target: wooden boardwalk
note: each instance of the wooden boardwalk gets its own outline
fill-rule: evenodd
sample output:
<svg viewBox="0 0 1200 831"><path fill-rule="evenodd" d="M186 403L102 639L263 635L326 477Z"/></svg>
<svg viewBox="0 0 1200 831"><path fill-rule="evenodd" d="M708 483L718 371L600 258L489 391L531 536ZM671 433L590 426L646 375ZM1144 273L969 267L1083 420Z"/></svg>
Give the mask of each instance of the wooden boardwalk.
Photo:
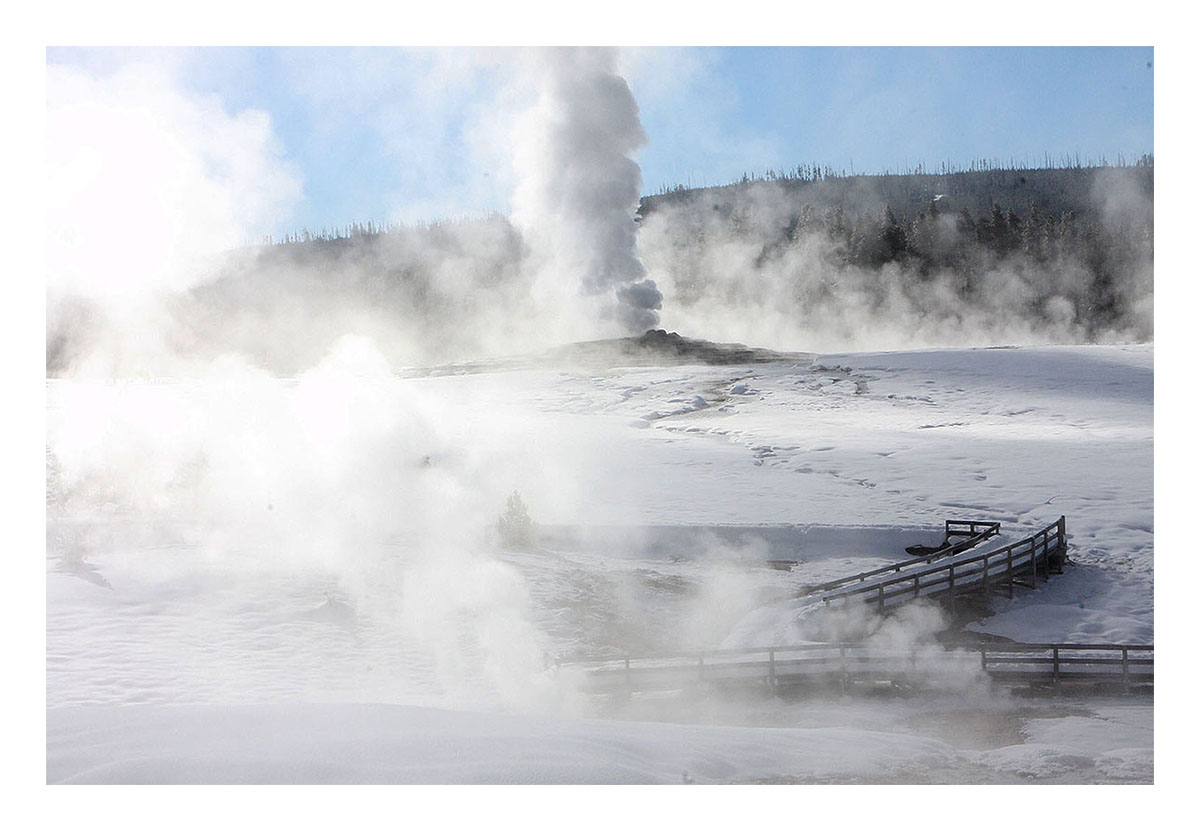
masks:
<svg viewBox="0 0 1200 831"><path fill-rule="evenodd" d="M1046 580L1053 574L1061 572L1066 559L1066 536L1065 517L1060 517L1057 522L1022 540L999 548L987 548L986 542L999 533L999 523L982 523L950 520L946 522L947 545L938 552L809 588L806 593L820 599L827 607L856 601L871 604L880 612L920 597L955 602L970 595L986 596L995 591L1004 591L1011 598L1015 586L1035 587L1039 579ZM964 537L961 541L950 544L956 534Z"/></svg>
<svg viewBox="0 0 1200 831"><path fill-rule="evenodd" d="M1141 644L1048 644L990 642L949 648L927 643L899 651L865 643L817 643L691 652L663 655L598 656L556 660L555 670L585 690L598 693L627 693L766 684L771 689L818 686L848 689L862 683L929 687L982 678L997 684L1043 686L1114 685L1125 691L1153 689L1153 646ZM960 599L986 597L997 590L1012 597L1015 586L1033 587L1061 571L1066 560L1066 517L1057 522L1015 543L993 548L986 544L999 534L999 523L947 519L942 547L909 560L808 588L800 595L820 600L826 608L861 603L883 615L919 597L956 605Z"/></svg>
<svg viewBox="0 0 1200 831"><path fill-rule="evenodd" d="M632 656L616 659L581 659L557 662L558 672L587 692L607 694L761 686L774 690L802 688L835 688L845 691L864 684L921 688L956 687L979 680L1006 686L1029 686L1059 689L1084 685L1109 687L1123 691L1146 690L1153 687L1153 645L1115 644L1052 644L988 643L944 649L935 643L903 650L889 649L866 643L813 644L697 652L665 656Z"/></svg>

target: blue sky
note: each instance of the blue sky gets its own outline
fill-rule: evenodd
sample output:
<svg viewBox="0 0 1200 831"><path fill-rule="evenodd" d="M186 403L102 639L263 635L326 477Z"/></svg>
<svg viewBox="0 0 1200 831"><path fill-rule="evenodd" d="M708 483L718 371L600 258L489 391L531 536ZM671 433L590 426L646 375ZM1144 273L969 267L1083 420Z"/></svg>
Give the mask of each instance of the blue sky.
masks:
<svg viewBox="0 0 1200 831"><path fill-rule="evenodd" d="M1151 48L1050 47L924 48L759 47L638 49L622 50L619 65L637 99L648 141L639 154L645 194L676 184L715 185L737 180L742 174L814 163L863 173L946 163L964 165L977 158L1039 162L1068 155L1132 159L1154 149L1154 54ZM276 233L370 220L418 221L507 210L514 181L508 167L507 131L530 99L513 81L521 56L517 49L217 48L181 49L49 49L47 62L78 65L100 76L135 61L164 67L180 90L209 97L231 114L253 109L267 112L283 158L299 175L304 191L291 216L281 218Z"/></svg>

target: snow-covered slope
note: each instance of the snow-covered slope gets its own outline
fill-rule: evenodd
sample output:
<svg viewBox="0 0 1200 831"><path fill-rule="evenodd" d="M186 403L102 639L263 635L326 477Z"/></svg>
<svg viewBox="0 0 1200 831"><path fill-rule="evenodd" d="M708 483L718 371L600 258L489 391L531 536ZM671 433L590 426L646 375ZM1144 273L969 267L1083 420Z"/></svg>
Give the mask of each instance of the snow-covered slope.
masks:
<svg viewBox="0 0 1200 831"><path fill-rule="evenodd" d="M1152 733L1147 705L1111 704L1093 714L1074 706L1008 711L959 709L938 720L929 710L900 704L901 718L859 704L854 725L842 723L848 712L823 714L834 726L724 726L638 722L455 711L376 704L286 704L268 706L198 706L52 710L49 715L48 781L52 783L275 784L745 784L749 783L1104 782L1148 781L1152 774Z"/></svg>
<svg viewBox="0 0 1200 831"><path fill-rule="evenodd" d="M591 368L539 367L397 378L359 343L301 378L278 382L231 362L204 380L158 384L53 382L48 386L50 479L47 639L48 777L51 781L684 781L835 781L1000 781L1036 770L1059 781L1147 781L1151 775L1151 707L1135 701L1032 714L1014 701L941 702L935 710L1012 721L1000 745L981 749L962 736L946 740L945 717L905 704L755 704L766 728L629 724L628 719L687 719L684 708L616 713L626 721L594 720L595 707L542 672L547 654L774 642L796 631L798 587L886 564L911 542L935 541L946 518L997 520L1012 540L1066 515L1072 565L1048 583L1001 601L973 629L1018 640L1145 643L1153 641L1153 348L1146 346L980 349L801 357L745 365ZM532 544L507 551L495 537L495 520L518 489L542 532ZM1098 722L1115 718L1133 725L1107 744L1090 739ZM746 707L692 714L708 722L748 723Z"/></svg>

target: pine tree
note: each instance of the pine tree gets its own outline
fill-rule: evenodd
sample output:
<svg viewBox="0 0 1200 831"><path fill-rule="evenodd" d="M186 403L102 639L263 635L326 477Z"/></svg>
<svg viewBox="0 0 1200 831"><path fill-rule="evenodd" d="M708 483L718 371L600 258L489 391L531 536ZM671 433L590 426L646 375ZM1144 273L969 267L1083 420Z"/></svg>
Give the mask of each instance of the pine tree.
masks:
<svg viewBox="0 0 1200 831"><path fill-rule="evenodd" d="M518 491L514 490L507 500L506 511L499 519L497 525L502 543L507 547L526 547L533 539L533 523L526 506Z"/></svg>
<svg viewBox="0 0 1200 831"><path fill-rule="evenodd" d="M881 255L884 262L892 262L903 259L907 256L910 250L908 234L898 221L892 209L888 206L884 220L884 226L881 234L882 250Z"/></svg>

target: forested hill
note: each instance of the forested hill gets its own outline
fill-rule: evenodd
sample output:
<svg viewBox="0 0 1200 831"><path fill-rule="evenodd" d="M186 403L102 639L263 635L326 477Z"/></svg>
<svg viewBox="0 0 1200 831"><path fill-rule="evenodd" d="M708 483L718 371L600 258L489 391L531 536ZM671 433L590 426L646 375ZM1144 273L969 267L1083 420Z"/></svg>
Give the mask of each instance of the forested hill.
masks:
<svg viewBox="0 0 1200 831"><path fill-rule="evenodd" d="M1083 222L1103 221L1104 203L1095 197L1118 186L1129 192L1122 195L1130 202L1135 198L1149 208L1153 198L1153 158L1145 155L1135 165L1046 168L984 168L969 171L846 176L814 167L800 168L788 174L774 172L722 186L699 188L674 187L656 195L642 197L639 215L644 216L666 208L701 204L720 211L732 212L736 207L767 191L793 205L798 217L804 213L841 209L846 212L883 214L889 208L899 220L912 219L936 202L939 210L987 217L995 208L1021 216L1038 214L1058 217L1067 214ZM1152 223L1152 211L1137 218Z"/></svg>
<svg viewBox="0 0 1200 831"><path fill-rule="evenodd" d="M992 169L934 174L843 176L813 169L751 179L724 187L673 190L644 198L638 211L637 253L663 295L661 326L696 338L793 351L831 351L1009 344L1149 341L1153 338L1153 163L1149 157L1136 165L1023 170ZM200 358L235 353L272 372L291 374L312 365L347 333L370 337L395 365L412 365L515 353L583 337L577 329L563 331L564 310L555 306L517 228L503 215L410 226L355 225L335 232L302 232L281 242L232 251L186 293L172 298L165 346L177 353ZM48 310L47 372L67 373L116 331L102 309L86 300L68 298Z"/></svg>
<svg viewBox="0 0 1200 831"><path fill-rule="evenodd" d="M722 187L674 190L644 199L640 209L639 248L650 274L660 281L675 312L714 338L822 349L1002 343L1076 343L1149 340L1153 338L1153 159L1145 156L1137 165L1048 169L983 169L969 172L845 177L809 170L793 176L769 176Z"/></svg>

